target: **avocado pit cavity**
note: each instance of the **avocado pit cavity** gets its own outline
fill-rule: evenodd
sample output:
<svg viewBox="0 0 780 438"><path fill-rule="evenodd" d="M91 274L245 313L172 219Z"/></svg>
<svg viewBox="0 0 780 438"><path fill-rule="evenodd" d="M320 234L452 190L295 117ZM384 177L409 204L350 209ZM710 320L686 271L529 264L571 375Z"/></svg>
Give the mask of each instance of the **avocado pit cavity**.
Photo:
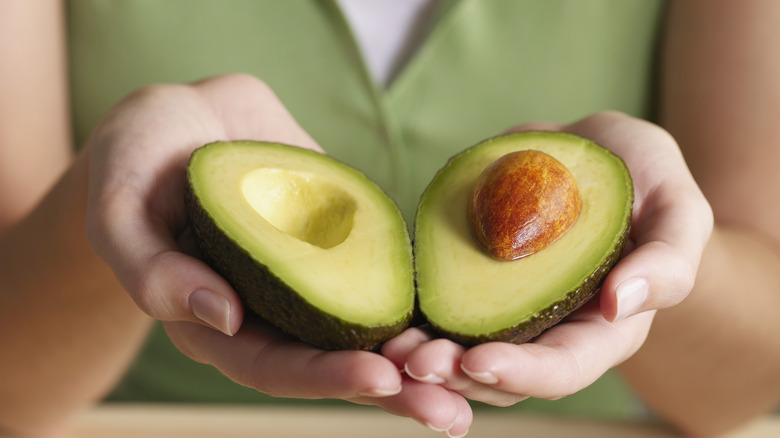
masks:
<svg viewBox="0 0 780 438"><path fill-rule="evenodd" d="M535 150L522 150L504 155L489 165L478 178L470 199L468 213L470 229L475 240L486 253L499 260L515 260L539 252L563 236L575 222L580 213L582 202L576 182L570 171L560 162L546 153Z"/></svg>
<svg viewBox="0 0 780 438"><path fill-rule="evenodd" d="M333 183L321 180L312 175L284 169L270 168L259 168L249 172L242 178L242 194L255 211L277 229L293 237L324 249L335 247L346 240L352 230L357 203L353 197Z"/></svg>

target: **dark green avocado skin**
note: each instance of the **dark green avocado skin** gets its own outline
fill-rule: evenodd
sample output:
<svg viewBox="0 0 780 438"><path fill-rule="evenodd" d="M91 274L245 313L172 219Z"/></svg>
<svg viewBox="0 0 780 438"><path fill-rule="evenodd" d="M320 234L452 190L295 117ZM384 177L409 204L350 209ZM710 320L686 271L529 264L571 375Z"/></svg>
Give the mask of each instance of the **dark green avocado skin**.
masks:
<svg viewBox="0 0 780 438"><path fill-rule="evenodd" d="M552 305L538 312L527 320L519 324L496 332L479 335L470 335L444 330L432 324L430 325L442 335L462 345L469 347L488 342L500 341L521 344L532 340L549 328L557 324L567 316L582 306L596 294L604 280L610 271L618 262L625 246L630 230L628 226L620 237L616 246L599 268L577 288L567 293L565 297Z"/></svg>
<svg viewBox="0 0 780 438"><path fill-rule="evenodd" d="M198 249L204 261L230 284L239 295L247 308L283 331L305 342L320 348L330 350L376 350L382 343L403 331L410 323L413 311L394 324L368 327L348 322L322 311L305 300L266 267L253 259L241 246L223 233L209 217L202 207L188 182L185 191L185 203Z"/></svg>

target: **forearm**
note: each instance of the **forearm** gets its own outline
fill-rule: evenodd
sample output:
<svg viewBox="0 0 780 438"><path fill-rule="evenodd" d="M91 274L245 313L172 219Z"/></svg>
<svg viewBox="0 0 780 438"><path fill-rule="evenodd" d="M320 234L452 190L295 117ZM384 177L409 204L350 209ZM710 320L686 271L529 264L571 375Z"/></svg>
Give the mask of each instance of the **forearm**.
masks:
<svg viewBox="0 0 780 438"><path fill-rule="evenodd" d="M690 433L705 436L714 435L775 407L780 400L780 346L776 335L780 329L780 293L780 234L777 226L780 210L774 199L780 188L777 166L780 159L780 131L774 117L780 109L780 90L775 83L780 71L780 58L765 55L777 41L780 3L770 0L682 0L669 2L661 60L659 106L660 123L673 135L682 149L692 173L714 211L715 230L703 258L692 294L680 305L658 313L646 343L634 357L621 368L630 382L654 410Z"/></svg>
<svg viewBox="0 0 780 438"><path fill-rule="evenodd" d="M31 212L67 168L73 156L68 106L65 41L65 0L2 0L0 4L0 94L0 207L0 230L5 229Z"/></svg>
<svg viewBox="0 0 780 438"><path fill-rule="evenodd" d="M2 373L0 377L0 430L37 435L57 427L71 413L103 395L118 379L141 344L149 325L148 318L140 312L121 288L110 271L92 252L87 243L84 228L84 213L86 209L86 157L82 156L59 182L32 214L0 235L0 343L3 347Z"/></svg>
<svg viewBox="0 0 780 438"><path fill-rule="evenodd" d="M676 307L658 312L649 337L640 351L620 368L627 379L651 408L677 426L696 436L711 436L732 428L749 419L774 408L780 400L780 381L777 374L780 369L780 351L776 335L780 330L780 318L775 314L780 306L780 269L780 251L754 233L744 230L717 226L705 252L693 292L685 301Z"/></svg>

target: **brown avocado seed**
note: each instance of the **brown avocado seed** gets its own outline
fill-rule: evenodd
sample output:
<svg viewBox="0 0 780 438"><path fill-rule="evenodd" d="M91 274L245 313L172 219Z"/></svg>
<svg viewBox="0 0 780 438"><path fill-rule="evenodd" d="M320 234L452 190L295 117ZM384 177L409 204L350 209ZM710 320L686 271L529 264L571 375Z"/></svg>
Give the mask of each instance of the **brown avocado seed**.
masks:
<svg viewBox="0 0 780 438"><path fill-rule="evenodd" d="M504 155L489 165L478 178L470 199L468 214L472 234L479 245L486 253L499 260L515 260L538 252L557 240L574 224L581 210L582 202L575 179L564 165L548 154L534 150L522 150Z"/></svg>

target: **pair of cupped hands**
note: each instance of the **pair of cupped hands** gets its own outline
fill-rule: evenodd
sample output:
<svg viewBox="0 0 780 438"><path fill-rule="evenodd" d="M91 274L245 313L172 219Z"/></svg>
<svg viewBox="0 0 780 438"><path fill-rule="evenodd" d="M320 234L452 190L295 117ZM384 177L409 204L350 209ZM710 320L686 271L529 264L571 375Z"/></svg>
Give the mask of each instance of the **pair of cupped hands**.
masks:
<svg viewBox="0 0 780 438"><path fill-rule="evenodd" d="M334 398L378 406L394 414L410 417L432 428L456 437L466 434L474 418L467 399L500 406L511 405L528 397L556 399L583 389L608 370L630 357L644 343L656 310L675 305L689 294L713 223L709 207L688 170L678 146L668 133L655 125L618 113L599 113L568 125L536 123L519 126L512 130L541 129L572 132L597 141L623 158L634 176L635 201L630 241L624 257L607 277L597 298L533 341L525 344L487 343L468 349L418 328L411 328L384 344L380 354L363 351L323 351L292 339L245 312L238 296L225 280L196 257L183 202L185 167L192 150L211 141L247 139L278 142L321 151L320 147L295 121L269 87L248 75L225 75L186 85L152 85L134 92L112 109L97 127L83 152L89 155L90 175L87 233L94 250L109 265L142 311L162 322L170 338L182 352L197 361L213 365L234 381L273 396L301 398Z"/></svg>

